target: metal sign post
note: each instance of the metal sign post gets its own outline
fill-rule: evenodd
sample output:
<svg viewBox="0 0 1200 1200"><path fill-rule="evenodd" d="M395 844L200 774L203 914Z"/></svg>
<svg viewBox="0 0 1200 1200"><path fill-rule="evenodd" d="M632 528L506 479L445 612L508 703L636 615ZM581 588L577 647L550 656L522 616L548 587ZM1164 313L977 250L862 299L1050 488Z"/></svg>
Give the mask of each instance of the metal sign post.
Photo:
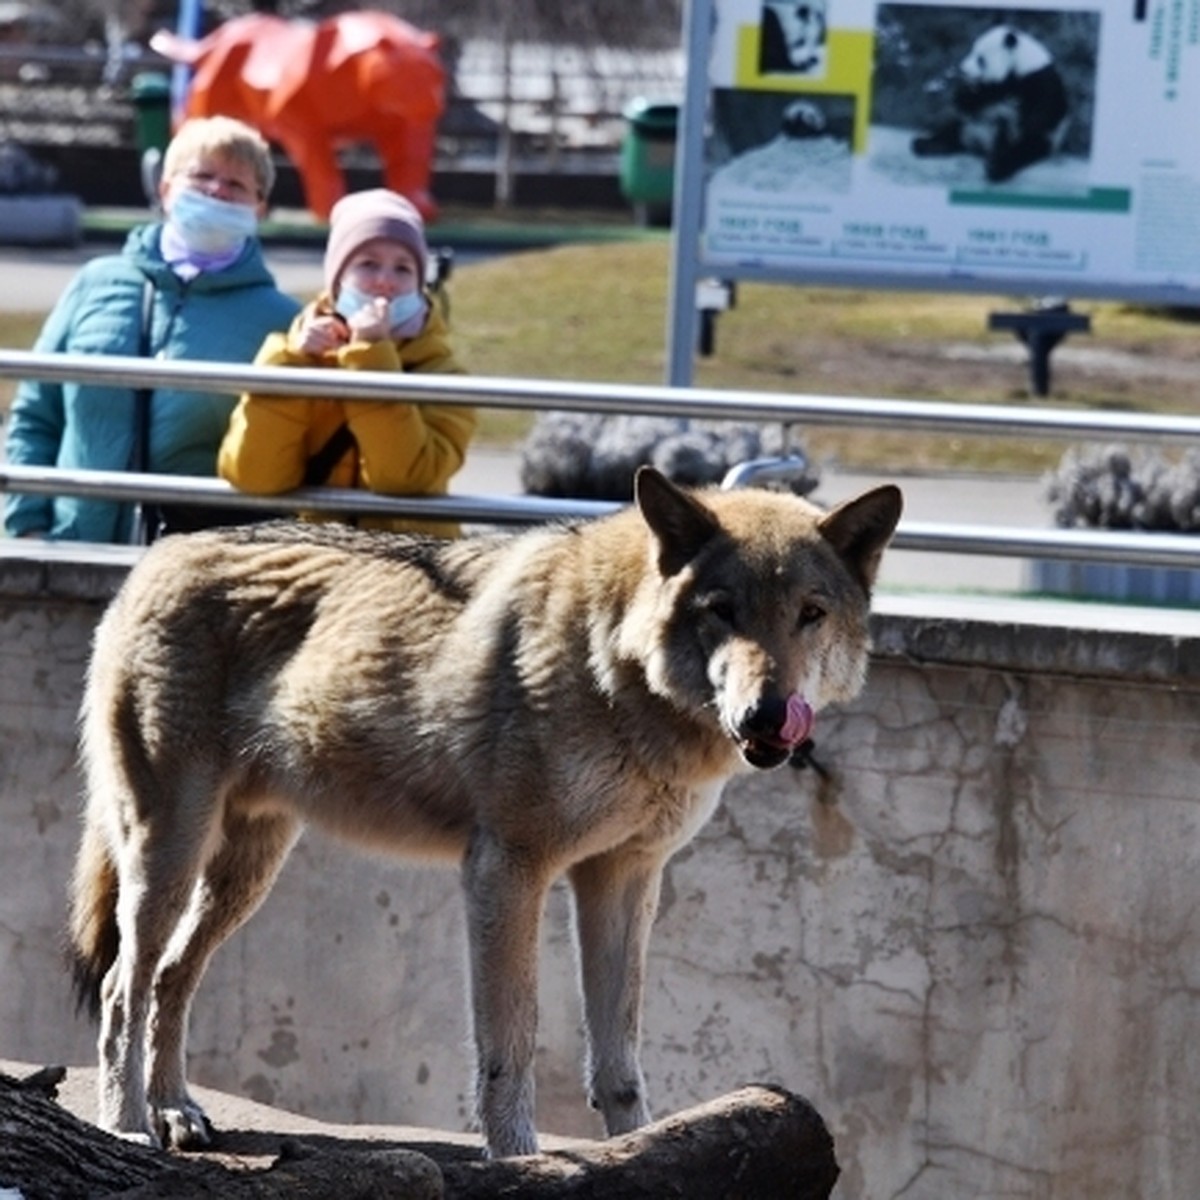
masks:
<svg viewBox="0 0 1200 1200"><path fill-rule="evenodd" d="M698 342L699 320L696 300L704 186L704 146L709 93L708 69L714 12L712 0L686 0L684 12L684 42L688 67L679 125L674 187L672 251L668 301L668 368L666 382L672 386L688 386L692 383L694 358Z"/></svg>

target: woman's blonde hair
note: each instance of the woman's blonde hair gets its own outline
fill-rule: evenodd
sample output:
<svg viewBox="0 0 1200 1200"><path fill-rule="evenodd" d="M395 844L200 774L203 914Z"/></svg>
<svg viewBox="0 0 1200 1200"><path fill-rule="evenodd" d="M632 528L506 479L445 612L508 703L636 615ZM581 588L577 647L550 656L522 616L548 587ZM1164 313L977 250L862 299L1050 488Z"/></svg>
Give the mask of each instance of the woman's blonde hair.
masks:
<svg viewBox="0 0 1200 1200"><path fill-rule="evenodd" d="M268 143L257 130L240 120L221 115L190 119L183 123L166 148L163 163L163 178L168 179L184 167L188 160L201 155L220 155L250 167L254 172L262 200L268 198L275 181L275 169Z"/></svg>

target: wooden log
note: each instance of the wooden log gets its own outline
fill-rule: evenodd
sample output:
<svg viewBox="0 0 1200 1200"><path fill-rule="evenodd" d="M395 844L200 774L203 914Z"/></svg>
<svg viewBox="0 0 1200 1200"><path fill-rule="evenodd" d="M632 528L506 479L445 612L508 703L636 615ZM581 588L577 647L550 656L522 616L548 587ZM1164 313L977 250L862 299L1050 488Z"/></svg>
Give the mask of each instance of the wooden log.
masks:
<svg viewBox="0 0 1200 1200"><path fill-rule="evenodd" d="M275 1159L268 1168L251 1168L222 1148L184 1155L141 1146L113 1137L64 1110L54 1098L65 1071L49 1067L21 1081L0 1073L0 1187L18 1188L26 1200L90 1200L105 1196L134 1200L304 1200L328 1197L345 1200L464 1200L519 1195L524 1200L664 1200L675 1196L696 1200L777 1200L828 1200L839 1173L831 1137L820 1115L806 1100L780 1088L753 1085L606 1142L585 1142L534 1156L490 1162L450 1142L421 1142L421 1152L397 1142L320 1134L296 1134L270 1141Z"/></svg>
<svg viewBox="0 0 1200 1200"><path fill-rule="evenodd" d="M827 1200L839 1175L832 1138L819 1114L807 1100L779 1088L753 1084L713 1101L659 1121L626 1136L572 1150L486 1163L443 1164L447 1200L471 1200L500 1196L520 1196L522 1200L666 1200L675 1196L692 1200L768 1200Z"/></svg>
<svg viewBox="0 0 1200 1200"><path fill-rule="evenodd" d="M46 1067L21 1081L0 1073L0 1185L18 1188L27 1200L81 1200L121 1192L159 1176L170 1162L161 1152L110 1137L61 1108L54 1100L66 1069Z"/></svg>
<svg viewBox="0 0 1200 1200"><path fill-rule="evenodd" d="M341 1200L442 1200L442 1173L432 1160L414 1151L368 1145L324 1151L289 1140L271 1168L257 1171L231 1170L201 1154L181 1156L118 1139L79 1119L55 1102L56 1089L66 1072L61 1068L46 1068L21 1081L0 1073L0 1187L17 1188L26 1200L95 1200L99 1197L119 1197L124 1200L300 1200L335 1197Z"/></svg>
<svg viewBox="0 0 1200 1200"><path fill-rule="evenodd" d="M377 1148L365 1143L353 1149L318 1149L288 1141L285 1151L267 1170L235 1171L176 1157L174 1169L148 1183L121 1193L120 1200L335 1200L441 1200L445 1196L441 1171L429 1157L411 1150L396 1148Z"/></svg>

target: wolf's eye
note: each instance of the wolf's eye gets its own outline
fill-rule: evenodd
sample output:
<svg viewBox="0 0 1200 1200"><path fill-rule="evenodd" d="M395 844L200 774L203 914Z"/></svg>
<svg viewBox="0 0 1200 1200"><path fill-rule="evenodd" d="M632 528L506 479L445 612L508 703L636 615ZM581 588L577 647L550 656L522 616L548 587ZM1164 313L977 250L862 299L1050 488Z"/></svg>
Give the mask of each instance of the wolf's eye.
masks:
<svg viewBox="0 0 1200 1200"><path fill-rule="evenodd" d="M716 594L703 597L700 603L701 612L711 617L725 625L732 626L735 620L734 606L731 599L727 596Z"/></svg>
<svg viewBox="0 0 1200 1200"><path fill-rule="evenodd" d="M826 609L817 603L807 603L801 607L797 622L797 629L801 630L820 622L826 615Z"/></svg>

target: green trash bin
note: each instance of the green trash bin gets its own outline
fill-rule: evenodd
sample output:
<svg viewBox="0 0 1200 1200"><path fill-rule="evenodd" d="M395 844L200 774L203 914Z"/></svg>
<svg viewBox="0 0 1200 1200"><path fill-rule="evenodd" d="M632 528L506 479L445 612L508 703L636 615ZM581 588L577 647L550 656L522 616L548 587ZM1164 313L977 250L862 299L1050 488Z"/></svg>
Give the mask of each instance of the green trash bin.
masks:
<svg viewBox="0 0 1200 1200"><path fill-rule="evenodd" d="M620 154L619 182L622 193L633 206L639 223L645 225L670 225L674 183L674 174L679 108L675 103L650 101L640 98L631 102L624 111L627 127Z"/></svg>
<svg viewBox="0 0 1200 1200"><path fill-rule="evenodd" d="M135 112L137 146L144 153L148 150L164 151L170 139L171 127L171 113L170 80L167 75L156 72L145 72L135 75L131 81L130 93Z"/></svg>

